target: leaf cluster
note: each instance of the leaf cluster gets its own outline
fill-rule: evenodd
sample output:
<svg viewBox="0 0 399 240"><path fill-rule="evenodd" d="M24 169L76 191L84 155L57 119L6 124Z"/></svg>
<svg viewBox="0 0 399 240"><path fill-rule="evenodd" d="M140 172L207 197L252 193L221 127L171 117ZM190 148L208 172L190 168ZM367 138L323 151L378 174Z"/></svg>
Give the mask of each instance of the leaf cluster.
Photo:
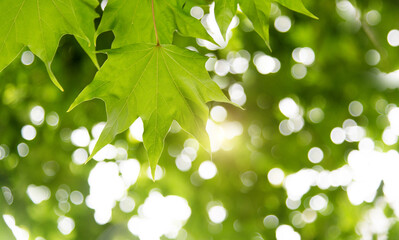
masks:
<svg viewBox="0 0 399 240"><path fill-rule="evenodd" d="M94 44L101 33L112 31L115 36L111 50L107 50L108 60L99 70L91 83L84 89L71 106L70 110L80 103L95 98L101 99L106 103L107 113L107 123L98 140L88 160L94 156L100 149L112 141L117 134L126 130L138 117L142 118L144 125L144 145L147 151L153 175L163 149L164 141L173 120L177 121L184 129L198 139L203 147L209 151L209 140L205 128L208 117L208 109L206 103L212 101L229 102L220 89L210 78L204 67L206 58L194 52L174 46L173 41L174 32L190 37L213 41L201 22L190 15L190 8L195 5L209 6L210 1L206 0L187 1L179 0L117 0L109 1L102 15L100 25L95 29L94 20L97 16L95 9L98 4L95 0L73 0L69 1L49 0L28 1L24 0L5 0L0 2L0 9L11 9L7 13L0 16L1 25L0 30L0 70L4 69L20 52L26 46L45 63L50 78L59 89L63 90L50 68L61 37L68 33L74 36L96 66L98 66ZM239 7L252 23L256 31L268 45L269 39L268 24L272 0L215 0L215 16L221 32L225 38L229 26ZM275 0L280 4L295 11L314 17L304 6L300 0Z"/></svg>

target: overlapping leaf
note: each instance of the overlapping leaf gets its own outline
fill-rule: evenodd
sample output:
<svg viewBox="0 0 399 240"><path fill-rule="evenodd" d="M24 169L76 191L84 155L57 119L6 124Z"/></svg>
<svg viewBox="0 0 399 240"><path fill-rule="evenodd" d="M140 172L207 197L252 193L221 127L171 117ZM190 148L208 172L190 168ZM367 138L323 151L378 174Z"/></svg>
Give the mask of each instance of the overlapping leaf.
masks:
<svg viewBox="0 0 399 240"><path fill-rule="evenodd" d="M252 1L244 0L240 0L239 3L241 8L245 15L249 18L252 23L254 27L254 29L262 38L268 46L270 49L269 42L269 19L270 15L271 3L269 0L250 0Z"/></svg>
<svg viewBox="0 0 399 240"><path fill-rule="evenodd" d="M119 133L126 130L140 116L144 123L144 130L143 141L149 157L151 168L154 174L156 165L163 149L164 140L173 120L177 121L184 129L198 139L202 146L209 150L209 139L205 129L206 122L208 118L208 109L206 102L212 101L229 102L217 85L212 81L204 67L206 58L188 50L182 49L172 45L134 44L119 49L111 50L108 59L96 75L92 83L83 90L72 105L70 110L82 102L95 98L100 98L106 103L107 111L107 123L89 159L108 143Z"/></svg>
<svg viewBox="0 0 399 240"><path fill-rule="evenodd" d="M51 71L51 63L57 49L60 38L65 34L73 34L78 40L81 45L91 58L96 65L97 63L94 51L94 34L95 30L94 25L94 20L97 16L94 9L99 3L95 0L38 0L34 1L30 0L0 0L0 7L2 11L0 15L0 71L16 58L23 48L26 46L45 63L47 69L52 80L57 87L62 88Z"/></svg>
<svg viewBox="0 0 399 240"><path fill-rule="evenodd" d="M255 30L262 38L270 49L269 40L269 21L271 6L271 0L237 0L243 12L253 24ZM306 9L301 0L272 0L292 10L306 15L316 19L318 18Z"/></svg>
<svg viewBox="0 0 399 240"><path fill-rule="evenodd" d="M235 0L215 0L215 17L222 34L223 37L226 37L226 34L229 26L237 10L237 1ZM246 2L252 2L247 0L246 0Z"/></svg>
<svg viewBox="0 0 399 240"><path fill-rule="evenodd" d="M292 10L303 14L313 18L318 19L318 18L309 11L307 10L302 1L303 0L272 0Z"/></svg>
<svg viewBox="0 0 399 240"><path fill-rule="evenodd" d="M154 28L152 10L152 0L114 0L109 2L104 11L103 18L96 33L100 34L104 32L112 30L115 36L113 44L113 48L117 48L123 46L136 43L156 43L155 31ZM179 0L154 0L154 10L159 38L160 44L170 44L173 40L173 35L176 30L182 35L204 39L213 41L201 24L199 20L195 19L183 10L185 1Z"/></svg>

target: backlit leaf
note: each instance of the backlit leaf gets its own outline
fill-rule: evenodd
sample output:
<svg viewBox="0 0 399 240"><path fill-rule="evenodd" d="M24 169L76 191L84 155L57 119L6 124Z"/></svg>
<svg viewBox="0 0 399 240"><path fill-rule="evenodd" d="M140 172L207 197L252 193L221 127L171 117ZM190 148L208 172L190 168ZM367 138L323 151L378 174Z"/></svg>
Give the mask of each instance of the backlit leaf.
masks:
<svg viewBox="0 0 399 240"><path fill-rule="evenodd" d="M98 29L97 34L112 30L115 36L113 44L113 48L117 48L123 46L136 43L156 43L152 12L151 0L115 0L109 2L104 11L103 18ZM161 44L170 44L173 40L173 35L176 30L183 35L213 41L200 22L200 21L189 15L183 8L184 3L180 0L154 0L154 10L159 38Z"/></svg>
<svg viewBox="0 0 399 240"><path fill-rule="evenodd" d="M58 88L62 89L51 70L51 64L59 43L60 38L66 34L72 34L76 37L83 48L89 55L97 66L94 50L94 20L97 16L94 9L99 3L95 0L39 0L35 1L29 0L1 0L0 5L1 12L0 17L0 71L10 64L18 55L25 46L28 46L30 50L42 60L45 64L51 79Z"/></svg>
<svg viewBox="0 0 399 240"><path fill-rule="evenodd" d="M306 8L303 4L302 0L273 0L276 2L292 10L303 14L313 18L318 19L318 18L309 11Z"/></svg>
<svg viewBox="0 0 399 240"><path fill-rule="evenodd" d="M252 1L244 0L240 0L239 4L242 10L252 23L256 32L259 34L266 43L269 48L270 48L269 43L269 19L270 15L271 3L269 0L250 0Z"/></svg>
<svg viewBox="0 0 399 240"><path fill-rule="evenodd" d="M227 31L230 24L237 10L237 4L236 0L216 0L215 3L215 17L222 34L223 37L226 38Z"/></svg>
<svg viewBox="0 0 399 240"><path fill-rule="evenodd" d="M163 149L164 139L170 128L172 121L176 120L184 129L198 139L202 146L209 151L209 139L205 127L208 117L208 108L206 103L210 101L229 102L215 82L212 81L204 67L206 59L194 52L171 45L135 44L118 49L110 50L108 59L94 78L93 82L83 90L72 105L70 109L82 102L95 98L100 98L106 103L107 111L107 123L89 159L93 157L100 149L112 141L117 134L126 130L140 116L144 123L144 129L143 141L148 154L153 175Z"/></svg>

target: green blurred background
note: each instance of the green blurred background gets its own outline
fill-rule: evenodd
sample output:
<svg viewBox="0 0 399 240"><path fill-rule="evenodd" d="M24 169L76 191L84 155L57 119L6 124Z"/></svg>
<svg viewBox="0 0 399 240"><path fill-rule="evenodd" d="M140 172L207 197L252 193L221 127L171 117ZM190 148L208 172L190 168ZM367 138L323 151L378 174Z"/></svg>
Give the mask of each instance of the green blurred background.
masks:
<svg viewBox="0 0 399 240"><path fill-rule="evenodd" d="M297 240L302 239L399 239L399 154L396 149L399 131L399 38L398 4L397 0L327 1L308 0L304 3L320 20L314 20L273 4L270 25L271 53L243 14L238 13L231 26L230 39L225 49L217 49L201 41L175 36L175 43L211 57L206 66L211 76L234 102L243 106L243 110L228 105L210 104L210 119L207 126L212 145L212 157L198 146L198 142L174 124L167 138L154 183L149 176L146 154L141 141L142 126L138 120L87 164L83 164L106 120L104 103L98 100L82 104L70 113L65 112L80 91L93 79L96 69L72 36L63 36L52 67L66 91L62 94L49 80L44 64L26 49L0 76L0 239L149 239L255 239ZM191 14L202 19L207 28L214 28L214 20L206 9L193 8ZM100 35L97 44L98 49L110 48L113 37L112 32ZM105 62L106 56L98 55L100 62Z"/></svg>

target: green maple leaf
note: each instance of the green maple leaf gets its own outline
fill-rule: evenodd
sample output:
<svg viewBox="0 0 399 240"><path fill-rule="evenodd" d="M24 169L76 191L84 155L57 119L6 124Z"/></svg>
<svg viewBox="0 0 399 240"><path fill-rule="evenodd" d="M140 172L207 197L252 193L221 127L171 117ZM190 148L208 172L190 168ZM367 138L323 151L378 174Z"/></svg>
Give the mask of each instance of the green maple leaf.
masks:
<svg viewBox="0 0 399 240"><path fill-rule="evenodd" d="M222 34L223 37L226 38L227 31L230 24L237 10L237 4L236 0L215 0L215 17ZM251 1L245 0L243 0L249 2Z"/></svg>
<svg viewBox="0 0 399 240"><path fill-rule="evenodd" d="M105 8L102 20L97 31L97 35L112 30L115 36L115 39L112 46L114 48L136 43L156 43L156 39L153 22L152 7L152 0L115 0L109 2ZM208 34L202 25L200 21L192 17L188 12L184 10L184 1L180 0L154 0L154 14L157 21L159 40L160 44L171 44L173 40L173 35L176 30L182 35L204 39L213 42L213 40Z"/></svg>
<svg viewBox="0 0 399 240"><path fill-rule="evenodd" d="M95 98L100 98L106 103L107 113L107 122L89 158L90 159L103 147L112 141L117 134L126 130L138 117L142 118L144 125L143 143L147 151L153 175L163 149L164 141L173 120L177 121L185 130L193 135L200 142L203 147L209 151L209 138L205 130L206 123L208 118L208 108L206 103L210 101L229 102L216 83L212 81L204 67L206 58L194 52L179 48L173 45L135 44L108 51L109 58L96 75L92 83L83 90L71 106L69 111L82 102Z"/></svg>
<svg viewBox="0 0 399 240"><path fill-rule="evenodd" d="M61 86L54 75L51 70L51 64L59 43L60 38L66 34L70 34L74 35L96 65L98 66L95 55L94 36L95 31L94 24L94 20L97 16L95 8L99 3L95 0L38 0L34 1L30 0L0 0L0 7L3 11L0 15L0 71L10 64L19 54L25 46L26 46L45 63L47 69L50 77L56 86L62 90Z"/></svg>

